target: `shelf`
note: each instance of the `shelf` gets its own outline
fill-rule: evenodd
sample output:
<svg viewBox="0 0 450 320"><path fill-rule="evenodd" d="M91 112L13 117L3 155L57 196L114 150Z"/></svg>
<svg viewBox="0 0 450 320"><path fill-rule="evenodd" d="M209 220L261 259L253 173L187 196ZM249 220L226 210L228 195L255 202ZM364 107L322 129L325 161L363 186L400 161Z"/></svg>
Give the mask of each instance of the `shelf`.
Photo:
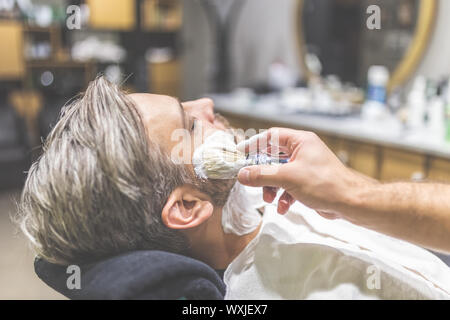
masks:
<svg viewBox="0 0 450 320"><path fill-rule="evenodd" d="M176 28L172 29L166 28L143 28L143 30L141 31L148 33L167 33L165 34L172 33L177 33L181 31L181 28Z"/></svg>
<svg viewBox="0 0 450 320"><path fill-rule="evenodd" d="M46 32L50 33L62 27L58 25L52 25L48 27L42 27L29 25L25 24L23 30L25 32L42 32L42 33Z"/></svg>
<svg viewBox="0 0 450 320"><path fill-rule="evenodd" d="M43 60L31 60L27 61L26 62L26 66L31 68L50 67L63 67L61 68L68 67L86 67L91 66L95 64L96 63L92 61L88 62L68 61Z"/></svg>

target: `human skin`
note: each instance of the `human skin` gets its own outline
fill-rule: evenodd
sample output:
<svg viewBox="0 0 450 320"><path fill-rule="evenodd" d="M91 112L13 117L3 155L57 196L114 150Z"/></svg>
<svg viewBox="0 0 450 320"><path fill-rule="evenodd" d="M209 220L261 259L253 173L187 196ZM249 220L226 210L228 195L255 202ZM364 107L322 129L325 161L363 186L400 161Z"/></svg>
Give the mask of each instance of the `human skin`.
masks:
<svg viewBox="0 0 450 320"><path fill-rule="evenodd" d="M243 236L223 233L221 218L223 206L218 206L210 195L199 190L192 185L184 185L175 189L170 195L161 213L163 222L168 228L177 229L186 236L190 244L190 250L189 255L208 264L215 269L225 269L228 265L246 246L258 233L259 227L251 233ZM178 130L183 130L191 136L189 148L193 151L196 146L193 145L194 137L200 131L200 143L210 134L218 130L223 130L227 127L214 113L214 104L212 100L207 98L181 103L177 99L168 96L141 93L129 95L136 105L147 131L149 138L163 147L168 154L181 142L173 138L173 133ZM225 183L221 181L217 188L217 192L221 192L220 186ZM193 171L192 165L188 163L189 169Z"/></svg>
<svg viewBox="0 0 450 320"><path fill-rule="evenodd" d="M278 202L278 213L285 214L291 205L297 200L314 209L323 216L330 219L343 218L355 224L441 252L450 253L450 185L434 183L416 183L406 182L382 183L345 167L315 133L283 128L271 128L263 139L255 139L243 148L248 150L252 147L256 150L263 147L261 140L270 141L273 134L278 138L277 146L271 146L290 155L290 162L279 167L276 173L272 174L262 166L256 166L243 169L239 172L238 178L241 183L250 186L264 186L264 201L273 202L279 187L285 190Z"/></svg>

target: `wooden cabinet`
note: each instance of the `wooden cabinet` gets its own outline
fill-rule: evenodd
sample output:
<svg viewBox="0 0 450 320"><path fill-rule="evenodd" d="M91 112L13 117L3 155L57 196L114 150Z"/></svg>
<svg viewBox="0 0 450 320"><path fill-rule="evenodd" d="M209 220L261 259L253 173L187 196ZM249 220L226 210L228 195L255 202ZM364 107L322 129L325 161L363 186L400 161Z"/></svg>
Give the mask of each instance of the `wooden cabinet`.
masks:
<svg viewBox="0 0 450 320"><path fill-rule="evenodd" d="M350 157L348 165L355 170L360 172L373 178L379 178L379 148L376 146L367 144L352 142L350 150Z"/></svg>
<svg viewBox="0 0 450 320"><path fill-rule="evenodd" d="M449 182L450 182L450 160L438 159L439 158L434 158L430 160L430 166L429 171L427 177L430 180Z"/></svg>
<svg viewBox="0 0 450 320"><path fill-rule="evenodd" d="M135 0L85 0L90 10L90 22L89 20L90 27L97 29L120 30L126 30L126 31L134 29L136 22L136 5Z"/></svg>
<svg viewBox="0 0 450 320"><path fill-rule="evenodd" d="M425 179L425 163L426 159L425 156L418 154L410 153L393 149L384 148L382 152L382 161L381 166L380 179L384 181L399 180L420 180Z"/></svg>
<svg viewBox="0 0 450 320"><path fill-rule="evenodd" d="M379 175L379 148L376 146L368 144L354 142L342 138L319 134L319 136L324 142L344 164L364 174L377 179Z"/></svg>
<svg viewBox="0 0 450 320"><path fill-rule="evenodd" d="M0 79L12 80L17 79L21 79L25 73L25 67L23 53L23 28L21 23L17 21L0 21Z"/></svg>

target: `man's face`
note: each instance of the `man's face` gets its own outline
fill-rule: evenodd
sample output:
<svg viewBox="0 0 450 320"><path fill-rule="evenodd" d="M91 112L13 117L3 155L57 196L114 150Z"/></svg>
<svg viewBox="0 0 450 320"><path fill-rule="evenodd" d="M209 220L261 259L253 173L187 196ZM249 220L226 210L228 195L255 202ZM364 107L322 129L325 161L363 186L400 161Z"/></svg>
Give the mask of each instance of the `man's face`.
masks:
<svg viewBox="0 0 450 320"><path fill-rule="evenodd" d="M180 145L179 135L174 135L175 132L184 132L190 137L189 144L184 146L188 149L190 156L188 165L193 173L193 169L191 159L194 149L201 145L206 137L218 130L226 130L228 126L221 117L217 117L214 113L214 104L212 100L207 98L181 103L175 98L169 96L141 93L129 95L135 103L141 115L150 139L157 142L170 155L173 149ZM223 180L218 182L210 181L203 182L205 192L209 194L217 204L221 205L225 202L229 192L235 181L229 181L225 184Z"/></svg>
<svg viewBox="0 0 450 320"><path fill-rule="evenodd" d="M185 130L193 135L198 133L199 128L203 129L202 139L217 130L221 130L225 129L224 124L216 119L213 111L214 105L212 100L207 98L197 100L184 103L180 103L177 99L169 96L141 93L128 95L134 100L141 115L145 126L152 140L157 142L169 152L180 142L172 137L173 132L180 129Z"/></svg>

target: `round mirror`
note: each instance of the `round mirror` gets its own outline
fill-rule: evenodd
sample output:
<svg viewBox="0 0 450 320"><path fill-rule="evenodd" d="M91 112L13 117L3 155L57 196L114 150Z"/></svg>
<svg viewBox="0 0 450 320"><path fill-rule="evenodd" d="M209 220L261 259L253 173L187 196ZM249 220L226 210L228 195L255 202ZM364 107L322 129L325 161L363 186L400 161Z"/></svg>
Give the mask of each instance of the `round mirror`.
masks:
<svg viewBox="0 0 450 320"><path fill-rule="evenodd" d="M365 86L368 68L373 65L385 65L389 70L391 75L389 89L393 89L404 83L412 74L420 61L429 39L433 25L436 8L436 0L299 0L298 19L298 36L303 67L308 78L313 72L317 73L317 61L319 61L321 76L336 75L344 82L349 82L361 87ZM309 61L315 61L313 70Z"/></svg>

